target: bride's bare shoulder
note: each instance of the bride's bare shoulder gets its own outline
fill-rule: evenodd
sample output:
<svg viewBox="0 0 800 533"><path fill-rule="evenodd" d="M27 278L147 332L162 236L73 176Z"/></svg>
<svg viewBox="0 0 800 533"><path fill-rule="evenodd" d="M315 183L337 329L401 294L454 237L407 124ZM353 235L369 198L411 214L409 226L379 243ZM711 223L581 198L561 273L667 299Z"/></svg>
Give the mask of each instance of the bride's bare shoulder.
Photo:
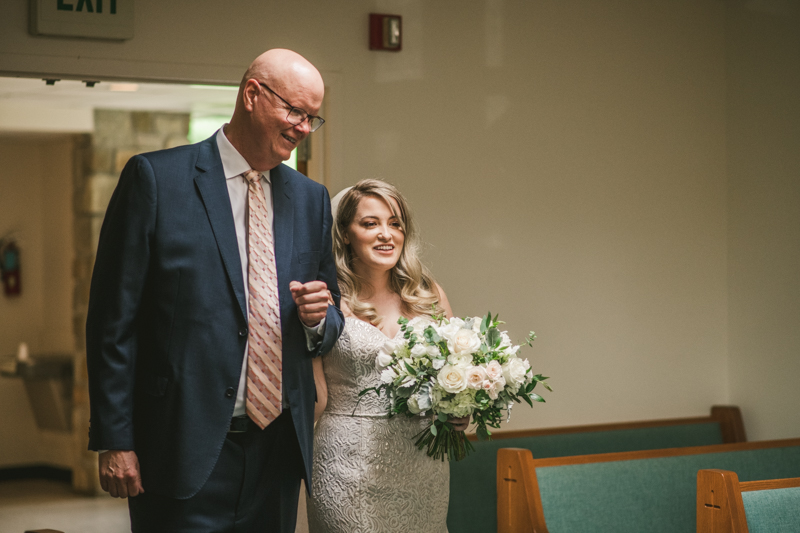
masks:
<svg viewBox="0 0 800 533"><path fill-rule="evenodd" d="M442 287L436 282L436 289L438 293L440 301L440 305L444 308L447 318L451 318L454 316L451 307L450 303Z"/></svg>

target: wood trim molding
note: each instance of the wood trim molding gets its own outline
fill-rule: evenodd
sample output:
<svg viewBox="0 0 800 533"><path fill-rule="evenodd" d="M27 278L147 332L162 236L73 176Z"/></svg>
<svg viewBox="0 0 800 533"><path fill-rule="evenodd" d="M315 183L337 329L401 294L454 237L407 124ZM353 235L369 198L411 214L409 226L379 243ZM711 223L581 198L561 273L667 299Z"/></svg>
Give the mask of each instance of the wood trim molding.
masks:
<svg viewBox="0 0 800 533"><path fill-rule="evenodd" d="M537 459L534 460L535 467L542 467L594 463L621 461L702 454L707 453L718 453L773 448L800 446L800 438L790 439L737 443L704 446L686 447L611 453L561 457Z"/></svg>
<svg viewBox="0 0 800 533"><path fill-rule="evenodd" d="M800 478L785 478L781 479L762 480L745 482L739 482L739 487L741 492L748 492L752 491L765 490L789 488L795 488L800 487Z"/></svg>
<svg viewBox="0 0 800 533"><path fill-rule="evenodd" d="M604 424L572 426L492 432L492 440L532 437L562 434L611 431L679 425L700 424L715 422L720 424L724 443L742 442L746 441L743 423L739 408L735 406L712 406L710 416L667 419L662 419ZM478 441L476 434L468 434L467 438L471 441Z"/></svg>

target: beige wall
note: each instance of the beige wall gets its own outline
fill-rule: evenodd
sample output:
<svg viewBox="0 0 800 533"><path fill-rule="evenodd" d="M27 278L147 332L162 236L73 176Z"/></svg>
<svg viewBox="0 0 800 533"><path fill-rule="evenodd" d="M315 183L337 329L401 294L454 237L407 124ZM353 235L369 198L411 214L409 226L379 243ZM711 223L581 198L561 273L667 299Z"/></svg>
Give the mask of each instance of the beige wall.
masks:
<svg viewBox="0 0 800 533"><path fill-rule="evenodd" d="M27 342L32 353L70 353L74 350L72 332L72 147L70 138L60 137L0 138L0 235L14 230L21 249L22 295L11 299L0 294L0 356L15 354L19 342ZM0 378L0 427L4 436L0 440L0 467L44 463L68 467L72 464L69 434L37 430L24 385L19 379Z"/></svg>
<svg viewBox="0 0 800 533"><path fill-rule="evenodd" d="M797 382L800 375L800 98L800 6L795 2L734 2L728 14L728 92L729 114L728 139L729 207L730 218L728 235L730 304L729 318L730 396L732 402L742 405L748 436L756 439L800 437L800 387Z"/></svg>
<svg viewBox="0 0 800 533"><path fill-rule="evenodd" d="M320 67L327 82L328 181L333 192L364 177L380 176L399 185L413 205L429 246L426 257L460 315L499 311L515 337L522 338L532 328L539 334L536 349L528 352L536 370L553 376L548 405L517 409L510 427L545 426L705 414L712 403L728 402L728 268L725 3L720 0L593 1L525 2L505 0L425 2L421 0L325 2L264 2L218 3L136 1L136 38L123 43L37 38L27 35L27 2L16 0L0 20L0 71L90 78L173 79L236 82L251 59L264 49L280 46L298 50ZM367 14L372 11L403 15L404 49L398 54L367 50ZM750 395L734 399L756 415L762 414ZM777 390L774 401L793 393Z"/></svg>

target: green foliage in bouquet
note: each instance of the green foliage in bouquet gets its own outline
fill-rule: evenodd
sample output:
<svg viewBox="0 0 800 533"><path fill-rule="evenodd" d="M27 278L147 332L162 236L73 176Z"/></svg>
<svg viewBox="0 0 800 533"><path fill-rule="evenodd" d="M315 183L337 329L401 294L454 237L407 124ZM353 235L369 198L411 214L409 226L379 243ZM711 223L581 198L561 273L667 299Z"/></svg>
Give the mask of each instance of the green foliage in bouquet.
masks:
<svg viewBox="0 0 800 533"><path fill-rule="evenodd" d="M524 402L530 405L546 400L533 391L539 383L552 392L543 375L533 373L527 361L516 356L519 347L512 344L506 332L500 330L498 316L489 313L482 318L448 319L438 316L409 319L402 317L398 320L403 334L401 342L389 340L376 357L376 365L381 371L381 385L361 391L359 398L368 393L385 394L391 402L390 415L420 416L431 413L432 423L415 437L417 447L436 459L461 460L474 449L462 431L456 431L450 419L471 416L479 440L491 439L491 428L499 428L504 416L509 417L512 404ZM523 343L531 346L537 335L531 331Z"/></svg>

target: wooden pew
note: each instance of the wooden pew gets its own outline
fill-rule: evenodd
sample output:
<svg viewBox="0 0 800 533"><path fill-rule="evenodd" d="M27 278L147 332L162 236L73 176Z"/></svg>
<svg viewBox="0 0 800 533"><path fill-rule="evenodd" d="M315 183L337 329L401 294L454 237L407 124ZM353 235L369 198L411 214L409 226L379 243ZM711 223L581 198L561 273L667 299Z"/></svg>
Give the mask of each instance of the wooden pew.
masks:
<svg viewBox="0 0 800 533"><path fill-rule="evenodd" d="M540 459L535 459L528 449L501 449L497 455L498 533L513 533L610 532L617 533L688 533L696 531L696 475L700 469L718 468L737 471L742 479L753 480L790 477L800 477L800 439L743 443Z"/></svg>
<svg viewBox="0 0 800 533"><path fill-rule="evenodd" d="M716 469L699 470L697 477L697 533L787 533L800 531L800 477L757 481L741 482L735 472Z"/></svg>
<svg viewBox="0 0 800 533"><path fill-rule="evenodd" d="M474 435L469 436L476 450L463 461L451 462L450 501L447 524L451 532L463 533L496 531L497 524L496 483L497 451L501 448L523 448L531 450L534 457L541 458L706 445L747 441L740 409L734 406L713 406L709 416L541 429L517 431L494 432L491 441L478 441Z"/></svg>

